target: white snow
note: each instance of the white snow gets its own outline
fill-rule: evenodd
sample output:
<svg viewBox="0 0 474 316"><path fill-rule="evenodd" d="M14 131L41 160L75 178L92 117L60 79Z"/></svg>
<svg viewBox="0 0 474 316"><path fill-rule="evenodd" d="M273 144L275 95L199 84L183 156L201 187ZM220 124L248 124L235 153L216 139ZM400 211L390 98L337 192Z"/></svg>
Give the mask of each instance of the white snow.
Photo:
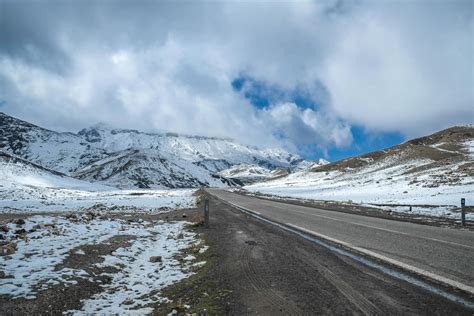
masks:
<svg viewBox="0 0 474 316"><path fill-rule="evenodd" d="M7 242L16 243L16 251L8 256L0 256L0 269L6 274L6 278L0 278L0 294L8 295L14 298L22 297L33 300L38 293L54 285L61 283L67 285L76 284L78 279L84 279L93 282L96 276L81 269L57 268L67 257L70 253L78 255L88 255L81 246L92 244L97 245L117 235L129 235L133 238L129 247L119 248L109 255L105 256L102 263L97 264L98 268L109 267L117 268L119 272L107 274L113 278L110 283L101 285L104 291L82 301L83 305L80 311L68 311L68 313L87 314L97 313L104 314L125 314L130 312L144 314L153 312L149 305L163 300L159 290L190 275L189 267L193 266L195 258L190 258L181 264L175 258L180 252L196 243L196 234L184 231L185 222L150 222L146 221L134 222L120 220L92 219L83 216L73 220L62 217L36 215L27 219L23 225L9 224L9 231L6 236ZM24 228L27 232L24 238L15 238L15 229ZM161 262L150 262L151 256L162 256Z"/></svg>
<svg viewBox="0 0 474 316"><path fill-rule="evenodd" d="M106 256L104 262L97 266L122 268L118 273L112 274L113 278L111 283L103 286L104 291L83 301L83 306L80 311L69 311L65 313L82 314L131 314L149 314L154 309L147 305L161 301L165 298L160 295L159 290L176 282L192 274L187 271L189 264L182 266L174 257L179 251L189 247L195 242L195 234L184 231L183 238L177 238L178 233L182 231L183 223L163 224L146 229L152 236L139 237L129 248L119 248L110 255ZM162 262L150 262L151 256L162 256Z"/></svg>
<svg viewBox="0 0 474 316"><path fill-rule="evenodd" d="M165 208L187 208L195 205L194 189L154 190L119 190L115 188L79 180L64 176L60 176L33 166L22 163L13 163L0 160L0 208L0 212L12 212L16 213L23 212L54 212L69 211L90 207L95 204L100 203L110 207L114 206L129 207L131 211L136 208L143 208L150 211L159 211Z"/></svg>

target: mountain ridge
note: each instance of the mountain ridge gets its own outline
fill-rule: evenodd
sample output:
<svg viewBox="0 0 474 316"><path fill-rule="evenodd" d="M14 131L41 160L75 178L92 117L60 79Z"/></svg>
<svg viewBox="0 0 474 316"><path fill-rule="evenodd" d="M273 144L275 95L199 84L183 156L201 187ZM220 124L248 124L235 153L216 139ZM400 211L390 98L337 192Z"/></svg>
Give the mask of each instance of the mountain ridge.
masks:
<svg viewBox="0 0 474 316"><path fill-rule="evenodd" d="M218 172L238 164L250 164L271 169L284 168L295 170L308 164L308 161L301 159L298 155L289 153L281 149L261 149L236 142L230 139L213 137L182 135L174 133L146 133L136 130L115 128L99 123L83 129L77 133L52 131L0 112L0 150L47 168L80 179L125 188L131 187L148 188L171 188L213 186L225 186L229 184L229 180L219 176Z"/></svg>

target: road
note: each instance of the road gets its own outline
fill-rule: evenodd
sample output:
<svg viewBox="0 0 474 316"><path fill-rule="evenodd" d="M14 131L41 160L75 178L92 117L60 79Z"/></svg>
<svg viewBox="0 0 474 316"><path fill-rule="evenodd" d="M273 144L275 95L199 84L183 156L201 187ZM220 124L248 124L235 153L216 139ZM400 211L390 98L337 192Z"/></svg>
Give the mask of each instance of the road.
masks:
<svg viewBox="0 0 474 316"><path fill-rule="evenodd" d="M251 197L216 189L207 189L209 193L230 204L254 212L273 221L295 227L325 239L347 246L367 255L378 258L438 281L442 283L456 287L474 295L474 231L443 228L397 221L294 205Z"/></svg>

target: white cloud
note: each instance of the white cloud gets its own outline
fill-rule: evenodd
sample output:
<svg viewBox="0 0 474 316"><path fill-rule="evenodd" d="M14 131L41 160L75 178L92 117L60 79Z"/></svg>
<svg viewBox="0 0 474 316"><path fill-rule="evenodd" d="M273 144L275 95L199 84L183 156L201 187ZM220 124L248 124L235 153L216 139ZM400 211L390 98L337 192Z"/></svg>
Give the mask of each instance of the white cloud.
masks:
<svg viewBox="0 0 474 316"><path fill-rule="evenodd" d="M350 124L358 124L372 131L395 131L414 136L458 123L473 122L473 34L472 5L471 1L395 2L337 1L331 2L257 3L180 3L145 1L137 5L126 1L87 3L36 3L35 11L24 1L4 4L2 23L7 24L0 33L7 45L0 49L0 99L7 100L6 112L51 128L78 129L98 121L131 128L231 137L250 144L295 146L316 144L323 148L330 146L345 147L351 142ZM242 73L287 90L305 86L319 105L318 109L299 109L295 104L276 102L266 109L255 109L243 96L232 89L231 82ZM330 96L320 93L322 83Z"/></svg>
<svg viewBox="0 0 474 316"><path fill-rule="evenodd" d="M415 136L458 123L474 121L473 36L472 6L455 6L454 2L432 1L425 8L424 3L411 2L400 5L389 4L369 7L350 18L348 22L350 26L339 38L339 45L325 62L322 78L332 96L334 109L341 117L349 121L378 130L400 131L409 136Z"/></svg>

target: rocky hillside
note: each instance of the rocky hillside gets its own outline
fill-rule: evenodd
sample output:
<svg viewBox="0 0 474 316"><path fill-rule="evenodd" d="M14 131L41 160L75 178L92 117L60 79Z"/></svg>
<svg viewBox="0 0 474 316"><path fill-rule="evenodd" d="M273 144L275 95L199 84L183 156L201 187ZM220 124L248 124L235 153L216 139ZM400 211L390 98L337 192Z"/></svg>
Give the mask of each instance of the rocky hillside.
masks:
<svg viewBox="0 0 474 316"><path fill-rule="evenodd" d="M474 126L459 126L444 130L428 136L411 140L394 147L346 159L329 164L313 167L306 171L296 172L282 178L249 186L249 190L272 194L326 200L354 201L360 203L385 204L427 204L439 205L444 204L459 205L460 198L472 198L474 194Z"/></svg>
<svg viewBox="0 0 474 316"><path fill-rule="evenodd" d="M312 163L303 160L299 157L279 149L260 149L240 144L229 139L172 134L144 133L136 130L116 129L100 123L76 133L64 133L48 130L1 113L0 114L0 150L43 167L80 179L111 185L123 188L131 187L150 188L172 188L228 185L230 181L217 174L240 163L272 170L281 169L298 170Z"/></svg>
<svg viewBox="0 0 474 316"><path fill-rule="evenodd" d="M435 187L442 185L454 185L466 178L474 178L474 161L473 157L474 135L474 126L459 126L450 128L431 135L411 140L388 149L350 158L326 165L311 168L311 172L328 172L339 171L345 173L366 173L365 171L372 173L396 166L404 165L408 167L402 174L412 178L413 183L418 183L417 175L428 175L421 185Z"/></svg>

